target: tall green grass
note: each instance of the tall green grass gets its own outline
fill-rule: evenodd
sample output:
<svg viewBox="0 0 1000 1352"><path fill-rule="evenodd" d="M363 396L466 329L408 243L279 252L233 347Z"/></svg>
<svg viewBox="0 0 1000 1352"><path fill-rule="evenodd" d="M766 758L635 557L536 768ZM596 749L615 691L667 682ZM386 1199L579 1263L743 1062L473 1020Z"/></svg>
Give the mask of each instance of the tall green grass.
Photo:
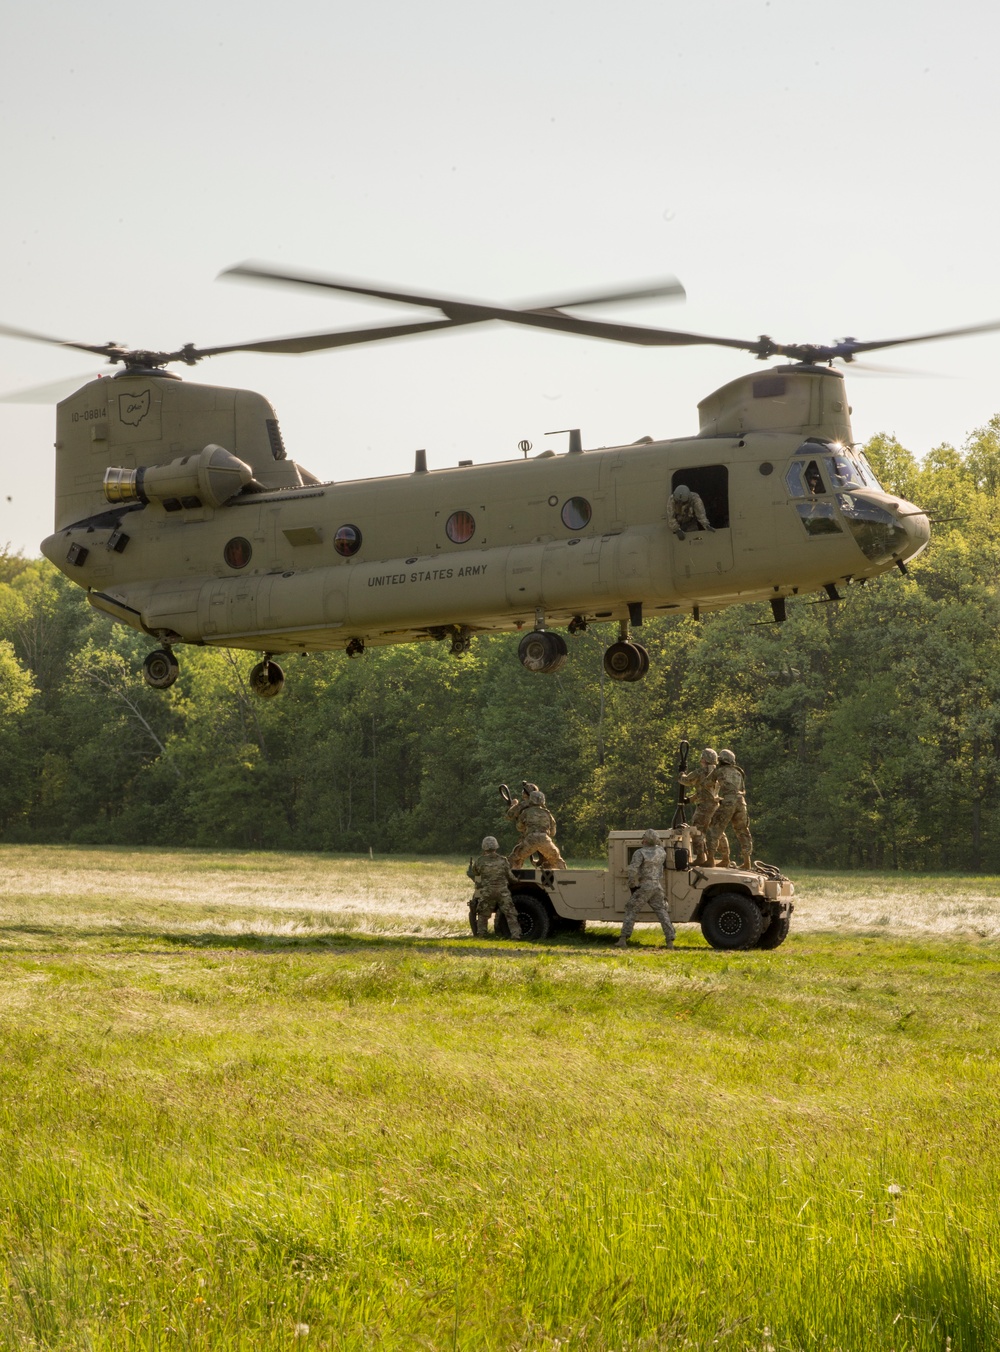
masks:
<svg viewBox="0 0 1000 1352"><path fill-rule="evenodd" d="M4 1020L2 1247L10 1256L1 1308L6 1346L283 1347L298 1332L327 1346L514 1346L641 1347L676 1338L695 1346L892 1347L990 1347L996 1339L995 1057L973 1034L985 1011L948 1008L962 977L983 976L980 955L923 957L921 981L873 976L871 953L862 982L831 973L828 952L793 961L797 980L786 984L776 956L679 955L688 970L663 974L664 956L637 954L623 972L573 972L586 957L475 957L416 960L398 953L331 958L183 958L151 970L133 962L24 963L7 991L15 1006Z"/></svg>
<svg viewBox="0 0 1000 1352"><path fill-rule="evenodd" d="M1000 953L992 943L795 934L774 953L715 954L690 930L672 955L644 943L622 956L599 934L547 947L347 934L312 949L265 934L259 950L236 948L226 933L127 951L90 923L65 952L18 945L11 929L0 965L0 1349L176 1349L630 1349L991 1349L1000 1344L998 1184Z"/></svg>

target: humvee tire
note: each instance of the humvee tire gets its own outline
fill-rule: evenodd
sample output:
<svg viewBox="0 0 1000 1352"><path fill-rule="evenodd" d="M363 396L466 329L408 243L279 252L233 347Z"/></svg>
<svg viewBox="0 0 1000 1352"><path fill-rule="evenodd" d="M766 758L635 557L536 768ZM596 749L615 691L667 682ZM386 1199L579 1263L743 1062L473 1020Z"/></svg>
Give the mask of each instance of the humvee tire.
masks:
<svg viewBox="0 0 1000 1352"><path fill-rule="evenodd" d="M550 934L569 933L583 933L586 929L587 923L586 919L581 919L556 916L550 920Z"/></svg>
<svg viewBox="0 0 1000 1352"><path fill-rule="evenodd" d="M706 940L714 949L733 950L747 949L756 945L764 929L764 917L755 902L746 894L734 892L725 892L713 896L706 905L701 916L701 929Z"/></svg>
<svg viewBox="0 0 1000 1352"><path fill-rule="evenodd" d="M551 921L548 910L534 895L524 892L513 892L512 897L522 934L522 939L533 943L547 938L551 928ZM508 923L502 912L498 910L495 916L494 927L496 934L504 938L510 938L510 933Z"/></svg>
<svg viewBox="0 0 1000 1352"><path fill-rule="evenodd" d="M783 943L789 932L790 926L790 917L775 916L768 921L755 947L761 949L774 949Z"/></svg>

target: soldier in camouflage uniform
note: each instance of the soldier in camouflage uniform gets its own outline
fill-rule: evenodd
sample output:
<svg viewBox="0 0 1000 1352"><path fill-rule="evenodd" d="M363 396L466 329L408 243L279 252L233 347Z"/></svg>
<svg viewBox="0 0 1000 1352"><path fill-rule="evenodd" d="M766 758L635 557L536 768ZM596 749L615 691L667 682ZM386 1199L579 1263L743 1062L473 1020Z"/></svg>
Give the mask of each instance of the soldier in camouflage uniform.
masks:
<svg viewBox="0 0 1000 1352"><path fill-rule="evenodd" d="M749 828L745 797L745 774L736 764L735 754L731 750L725 749L719 752L719 763L713 778L719 794L719 805L713 817L707 836L708 865L713 866L716 848L721 840L725 840L725 829L730 824L733 828L742 852L742 869L753 869L752 856L753 844ZM728 864L728 848L726 854Z"/></svg>
<svg viewBox="0 0 1000 1352"><path fill-rule="evenodd" d="M506 819L514 822L519 835L525 835L526 827L524 820L524 815L530 805L530 796L532 792L539 792L538 785L523 780L522 797L512 799L505 813Z"/></svg>
<svg viewBox="0 0 1000 1352"><path fill-rule="evenodd" d="M663 883L663 875L666 859L666 853L655 830L650 829L643 834L641 847L635 851L629 864L628 881L631 895L626 907L621 933L616 946L624 950L633 931L637 911L649 908L656 914L664 933L666 948L674 948L675 931L667 907Z"/></svg>
<svg viewBox="0 0 1000 1352"><path fill-rule="evenodd" d="M482 842L482 854L468 866L467 874L475 882L476 918L476 937L487 937L489 933L489 918L497 908L503 913L507 921L511 939L521 939L521 931L510 891L509 883L516 881L506 858L499 853L499 843L494 836L486 836Z"/></svg>
<svg viewBox="0 0 1000 1352"><path fill-rule="evenodd" d="M679 539L683 540L688 530L694 529L696 525L701 529L713 533L714 529L709 522L702 498L685 484L677 484L668 500L666 516L668 527Z"/></svg>
<svg viewBox="0 0 1000 1352"><path fill-rule="evenodd" d="M515 847L510 857L511 868L520 868L536 852L541 855L543 869L564 869L566 865L553 838L556 830L556 821L545 805L545 795L537 790L529 795L529 804L522 817L524 824L524 835Z"/></svg>
<svg viewBox="0 0 1000 1352"><path fill-rule="evenodd" d="M679 782L684 786L694 789L695 811L691 825L692 841L696 854L695 863L701 865L707 864L706 836L719 802L718 793L714 783L714 776L719 757L713 748L705 748L701 754L699 765L696 769L679 774Z"/></svg>

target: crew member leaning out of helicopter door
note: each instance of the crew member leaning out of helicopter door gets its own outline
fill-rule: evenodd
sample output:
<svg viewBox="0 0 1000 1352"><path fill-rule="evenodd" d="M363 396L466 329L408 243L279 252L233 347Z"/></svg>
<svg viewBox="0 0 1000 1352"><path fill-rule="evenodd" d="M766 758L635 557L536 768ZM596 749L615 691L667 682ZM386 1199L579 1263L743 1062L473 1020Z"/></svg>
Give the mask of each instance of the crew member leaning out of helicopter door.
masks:
<svg viewBox="0 0 1000 1352"><path fill-rule="evenodd" d="M714 528L709 522L702 498L685 484L678 484L670 495L667 506L667 521L669 529L680 539L684 539L687 531L697 527L709 532L714 532Z"/></svg>

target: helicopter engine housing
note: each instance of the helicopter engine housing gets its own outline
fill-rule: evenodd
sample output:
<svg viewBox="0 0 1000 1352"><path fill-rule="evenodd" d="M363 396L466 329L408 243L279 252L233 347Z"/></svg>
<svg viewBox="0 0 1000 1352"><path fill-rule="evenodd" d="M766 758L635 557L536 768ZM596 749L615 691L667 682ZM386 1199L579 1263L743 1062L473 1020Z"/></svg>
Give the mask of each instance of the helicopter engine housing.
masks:
<svg viewBox="0 0 1000 1352"><path fill-rule="evenodd" d="M133 468L109 467L104 472L104 493L109 503L148 503L152 500L160 502L167 511L204 506L220 507L241 491L253 478L252 468L221 446L209 444L198 454L178 458L166 464Z"/></svg>

